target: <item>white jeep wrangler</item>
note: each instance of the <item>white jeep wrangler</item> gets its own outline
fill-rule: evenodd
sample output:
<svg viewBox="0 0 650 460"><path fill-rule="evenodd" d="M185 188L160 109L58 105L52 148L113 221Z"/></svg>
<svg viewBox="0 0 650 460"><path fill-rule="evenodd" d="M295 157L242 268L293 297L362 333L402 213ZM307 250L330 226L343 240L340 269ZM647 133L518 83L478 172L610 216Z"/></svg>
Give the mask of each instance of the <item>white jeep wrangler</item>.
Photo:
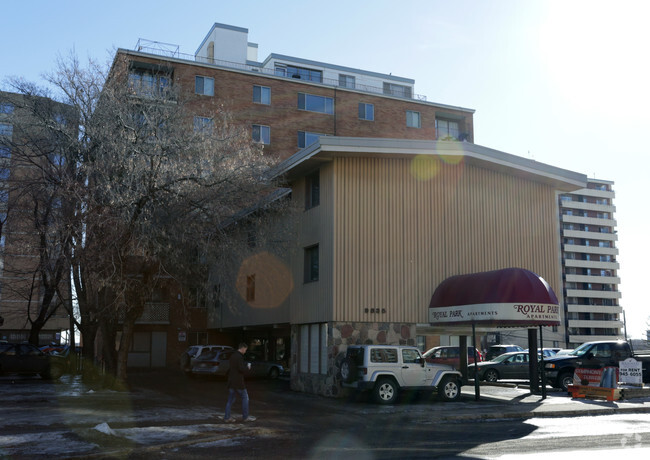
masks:
<svg viewBox="0 0 650 460"><path fill-rule="evenodd" d="M417 348L409 346L371 345L352 345L347 348L346 358L341 362L340 375L343 386L364 390L371 390L377 402L384 404L390 404L395 402L401 389L414 390L435 391L443 401L455 401L460 400L462 380L462 374L448 365L427 363Z"/></svg>

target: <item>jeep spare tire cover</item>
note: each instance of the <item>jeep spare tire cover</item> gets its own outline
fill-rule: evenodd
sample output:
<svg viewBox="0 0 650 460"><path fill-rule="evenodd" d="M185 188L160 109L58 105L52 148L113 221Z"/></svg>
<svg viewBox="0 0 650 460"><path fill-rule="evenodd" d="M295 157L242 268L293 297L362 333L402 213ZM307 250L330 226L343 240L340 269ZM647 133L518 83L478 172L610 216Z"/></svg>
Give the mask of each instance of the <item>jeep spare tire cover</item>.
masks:
<svg viewBox="0 0 650 460"><path fill-rule="evenodd" d="M353 359L349 358L345 358L341 364L340 372L342 381L346 383L351 383L355 381L357 377L357 368L355 363Z"/></svg>

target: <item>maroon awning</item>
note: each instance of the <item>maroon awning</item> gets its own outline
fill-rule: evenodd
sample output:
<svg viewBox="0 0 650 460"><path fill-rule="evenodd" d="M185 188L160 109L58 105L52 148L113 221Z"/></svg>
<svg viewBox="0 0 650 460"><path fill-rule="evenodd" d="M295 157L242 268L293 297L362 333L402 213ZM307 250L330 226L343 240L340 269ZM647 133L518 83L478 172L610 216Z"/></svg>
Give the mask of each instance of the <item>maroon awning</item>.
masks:
<svg viewBox="0 0 650 460"><path fill-rule="evenodd" d="M480 324L492 327L529 327L541 325L559 325L559 303L555 294L549 284L540 276L528 270L519 268L507 268L501 270L454 276L443 281L436 289L431 299L429 310L429 319L431 324L442 323L446 325Z"/></svg>

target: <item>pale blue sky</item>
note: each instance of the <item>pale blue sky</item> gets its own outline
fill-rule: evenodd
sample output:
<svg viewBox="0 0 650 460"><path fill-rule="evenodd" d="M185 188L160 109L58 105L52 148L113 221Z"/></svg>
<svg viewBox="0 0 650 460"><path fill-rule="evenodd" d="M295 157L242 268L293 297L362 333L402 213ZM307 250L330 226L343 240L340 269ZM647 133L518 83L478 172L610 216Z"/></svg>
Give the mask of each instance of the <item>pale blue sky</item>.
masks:
<svg viewBox="0 0 650 460"><path fill-rule="evenodd" d="M65 55L73 48L79 56L109 60L115 47L134 49L139 37L179 45L181 52L193 54L214 21L249 29L249 40L259 44L259 58L278 53L416 79L415 92L426 96L428 100L475 109L475 143L614 182L622 297L630 336L641 336L649 313L644 262L650 258L646 235L650 226L649 192L642 185L650 180L647 142L642 139L650 123L648 108L650 101L648 51L650 40L650 2L639 0L602 1L594 0L483 0L369 1L331 0L327 2L234 0L137 2L118 0L103 2L68 0L36 0L19 2L15 0L3 4L3 34L6 43L0 50L0 81L15 74L38 82L39 75L54 68L57 53Z"/></svg>

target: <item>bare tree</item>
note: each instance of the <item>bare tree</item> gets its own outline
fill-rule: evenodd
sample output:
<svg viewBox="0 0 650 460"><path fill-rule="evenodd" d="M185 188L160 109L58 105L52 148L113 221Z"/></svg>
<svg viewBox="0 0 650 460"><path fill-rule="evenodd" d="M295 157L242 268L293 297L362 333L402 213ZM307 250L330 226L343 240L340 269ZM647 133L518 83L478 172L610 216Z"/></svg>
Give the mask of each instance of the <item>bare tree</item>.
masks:
<svg viewBox="0 0 650 460"><path fill-rule="evenodd" d="M106 366L119 378L124 378L134 324L143 311L154 290L169 279L182 283L191 279L208 283L208 261L216 260L219 253L234 248L224 224L241 210L252 206L273 192L278 186L264 175L277 159L265 155L246 130L231 123L228 112L220 110L210 122L195 126L180 89L168 86L142 88L131 81L127 64L117 60L109 71L92 61L83 67L75 56L59 60L57 69L45 78L55 92L51 97L71 107L79 126L74 135L61 129L54 136L67 168L60 168L57 185L64 202L56 219L69 232L56 240L72 269L74 285L81 316L79 326L84 338L84 348L93 343L94 335L101 326ZM121 330L119 347L115 355L114 346L117 330ZM268 213L280 203L272 200L265 204ZM25 91L28 86L14 80L14 88Z"/></svg>

